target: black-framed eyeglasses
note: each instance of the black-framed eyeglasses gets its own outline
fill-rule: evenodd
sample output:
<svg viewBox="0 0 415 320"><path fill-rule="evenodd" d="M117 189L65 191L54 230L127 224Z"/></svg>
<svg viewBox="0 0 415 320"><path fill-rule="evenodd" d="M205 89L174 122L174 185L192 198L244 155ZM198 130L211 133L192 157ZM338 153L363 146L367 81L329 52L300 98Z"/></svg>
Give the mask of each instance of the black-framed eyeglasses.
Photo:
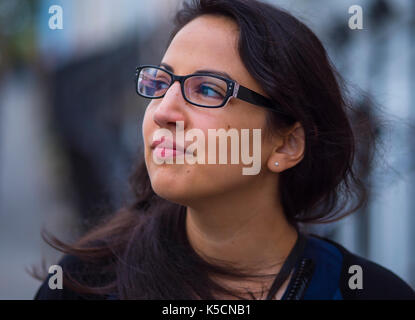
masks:
<svg viewBox="0 0 415 320"><path fill-rule="evenodd" d="M136 90L137 94L143 97L153 99L162 98L173 83L176 81L180 82L182 94L184 99L191 104L201 107L212 108L219 108L225 106L231 98L237 98L247 102L279 112L283 110L278 110L276 104L271 100L258 93L238 84L236 81L215 74L205 73L196 73L184 76L178 76L167 70L158 66L150 65L143 65L136 68Z"/></svg>

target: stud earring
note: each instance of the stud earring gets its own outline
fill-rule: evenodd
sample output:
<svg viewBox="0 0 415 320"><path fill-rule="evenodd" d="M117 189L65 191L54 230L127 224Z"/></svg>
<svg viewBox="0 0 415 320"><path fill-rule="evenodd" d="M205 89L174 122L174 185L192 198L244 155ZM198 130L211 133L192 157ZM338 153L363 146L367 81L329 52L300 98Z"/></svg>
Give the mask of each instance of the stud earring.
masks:
<svg viewBox="0 0 415 320"><path fill-rule="evenodd" d="M275 166L278 166L280 164L277 162L275 162Z"/></svg>

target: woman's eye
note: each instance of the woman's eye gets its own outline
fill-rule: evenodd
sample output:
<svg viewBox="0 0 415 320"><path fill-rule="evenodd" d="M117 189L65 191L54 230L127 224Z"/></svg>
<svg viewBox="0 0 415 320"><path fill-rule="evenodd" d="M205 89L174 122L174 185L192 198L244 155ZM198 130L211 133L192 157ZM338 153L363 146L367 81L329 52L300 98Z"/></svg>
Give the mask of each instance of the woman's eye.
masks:
<svg viewBox="0 0 415 320"><path fill-rule="evenodd" d="M223 99L224 97L223 95L211 87L207 85L203 85L203 84L199 86L199 93L207 97L214 98Z"/></svg>

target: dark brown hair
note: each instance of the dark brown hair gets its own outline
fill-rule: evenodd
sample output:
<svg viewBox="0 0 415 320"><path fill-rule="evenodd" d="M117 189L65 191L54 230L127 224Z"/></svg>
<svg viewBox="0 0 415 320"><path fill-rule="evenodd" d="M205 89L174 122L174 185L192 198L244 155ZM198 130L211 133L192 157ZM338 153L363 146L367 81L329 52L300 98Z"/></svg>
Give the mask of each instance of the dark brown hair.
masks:
<svg viewBox="0 0 415 320"><path fill-rule="evenodd" d="M366 164L370 162L375 143L374 135L367 117L360 118L358 126L352 127L352 119L357 113L345 96L343 82L330 62L322 43L308 27L287 12L271 5L254 0L196 0L185 3L177 13L171 39L186 24L197 17L206 14L222 15L233 19L239 27L238 51L243 64L269 97L283 108L288 116L282 117L270 111L266 120L269 132L274 133L299 121L304 128L306 141L304 158L300 163L280 174L280 195L284 211L289 222L297 227L301 224L328 222L339 219L357 210L367 203L366 188L357 174L356 151L358 138L365 144ZM212 280L211 274L240 277L246 274L232 267L209 263L196 254L188 242L185 227L186 208L158 197L152 189L143 158L129 179L135 198L134 202L115 213L93 229L72 245L65 244L46 232L43 235L46 241L63 252L78 257L108 276L106 285L101 282L99 288L88 282L67 278L67 285L79 291L100 294L116 293L120 299L214 299L214 293L221 292L238 296Z"/></svg>

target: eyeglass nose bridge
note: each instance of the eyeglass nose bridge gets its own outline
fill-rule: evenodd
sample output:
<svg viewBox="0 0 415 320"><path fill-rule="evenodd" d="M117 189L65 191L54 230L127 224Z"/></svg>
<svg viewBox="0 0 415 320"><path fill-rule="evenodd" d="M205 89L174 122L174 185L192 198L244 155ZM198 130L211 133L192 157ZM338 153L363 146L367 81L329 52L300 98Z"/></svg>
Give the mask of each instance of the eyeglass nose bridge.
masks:
<svg viewBox="0 0 415 320"><path fill-rule="evenodd" d="M183 82L190 76L180 76L172 74L170 74L172 79L170 87L174 82L179 81L181 85L185 83Z"/></svg>
<svg viewBox="0 0 415 320"><path fill-rule="evenodd" d="M182 95L185 100L188 101L188 100L185 94L184 84L185 80L190 76L179 76L172 73L169 73L172 79L170 84L168 88L164 94L164 97L167 92L173 85L176 81L179 81Z"/></svg>

